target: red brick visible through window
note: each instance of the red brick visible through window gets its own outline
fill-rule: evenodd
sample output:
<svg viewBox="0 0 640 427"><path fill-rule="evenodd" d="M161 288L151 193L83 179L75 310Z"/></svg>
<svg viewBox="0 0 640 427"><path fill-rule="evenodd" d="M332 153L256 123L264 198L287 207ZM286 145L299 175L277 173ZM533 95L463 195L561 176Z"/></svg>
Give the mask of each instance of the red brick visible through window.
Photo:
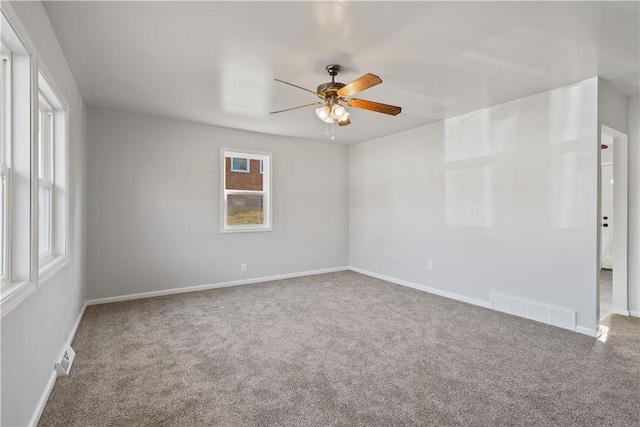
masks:
<svg viewBox="0 0 640 427"><path fill-rule="evenodd" d="M260 160L251 159L249 173L239 172L231 172L231 158L227 156L225 169L226 175L226 190L246 190L263 191L263 174L260 173Z"/></svg>

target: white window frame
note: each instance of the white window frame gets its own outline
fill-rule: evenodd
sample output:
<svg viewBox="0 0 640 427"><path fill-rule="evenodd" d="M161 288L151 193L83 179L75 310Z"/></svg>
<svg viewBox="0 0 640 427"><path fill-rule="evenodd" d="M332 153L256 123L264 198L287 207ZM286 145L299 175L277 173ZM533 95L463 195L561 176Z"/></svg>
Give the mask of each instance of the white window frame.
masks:
<svg viewBox="0 0 640 427"><path fill-rule="evenodd" d="M220 150L220 171L221 175L220 206L220 233L253 232L273 231L272 204L272 154L264 152L225 148L223 146ZM226 158L246 158L249 171L251 160L260 160L264 163L262 175L263 179L263 191L247 190L226 190ZM254 224L232 225L227 224L227 210L228 196L233 195L241 195L244 194L257 194L263 196L263 224ZM233 169L233 162L231 159L231 172L235 172Z"/></svg>
<svg viewBox="0 0 640 427"><path fill-rule="evenodd" d="M240 173L250 173L250 158L243 156L233 156L230 161L231 165L231 172ZM241 169L235 168L234 163L235 158L236 159L245 160L247 165L246 169Z"/></svg>
<svg viewBox="0 0 640 427"><path fill-rule="evenodd" d="M3 49L1 56L3 72L2 75L2 126L2 146L0 154L0 190L2 199L1 201L2 207L0 227L2 228L2 238L0 241L2 256L0 260L0 284L3 288L10 283L11 279L11 151L12 141L11 124L12 120L11 113L11 54Z"/></svg>
<svg viewBox="0 0 640 427"><path fill-rule="evenodd" d="M37 114L37 56L35 47L9 2L3 2L0 12L1 50L10 60L10 88L10 103L2 119L8 121L2 130L6 139L6 155L4 165L8 180L7 194L9 201L4 217L7 221L6 261L8 265L7 273L0 286L0 314L3 318L37 290L37 200L35 196L37 188L36 154Z"/></svg>
<svg viewBox="0 0 640 427"><path fill-rule="evenodd" d="M48 219L42 230L38 221L38 285L42 284L68 263L67 251L68 243L68 199L67 195L68 181L68 109L51 79L47 78L48 72L41 63L38 74L39 108L46 120L42 133L45 143L43 148L39 142L38 155L42 154L42 158L38 158L37 166L38 176L38 191L45 190L49 192L51 202L46 206ZM48 244L45 252L40 252L40 236L42 232L47 233L46 238ZM38 197L38 209L40 209L40 201Z"/></svg>

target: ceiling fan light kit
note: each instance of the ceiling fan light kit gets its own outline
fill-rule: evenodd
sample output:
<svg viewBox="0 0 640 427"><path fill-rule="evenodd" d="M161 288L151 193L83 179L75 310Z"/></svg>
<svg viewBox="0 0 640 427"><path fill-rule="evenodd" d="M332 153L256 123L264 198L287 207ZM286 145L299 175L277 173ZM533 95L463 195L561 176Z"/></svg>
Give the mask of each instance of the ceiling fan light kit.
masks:
<svg viewBox="0 0 640 427"><path fill-rule="evenodd" d="M323 106L316 109L316 114L320 120L321 120L327 123L333 123L334 119L331 116L331 109L327 104Z"/></svg>
<svg viewBox="0 0 640 427"><path fill-rule="evenodd" d="M395 116L401 112L401 107L353 98L351 96L383 82L378 76L368 73L353 81L347 85L335 81L335 75L336 77L342 68L336 64L331 64L326 67L327 72L331 77L331 82L324 83L318 86L316 92L279 79L273 79L279 82L304 90L313 94L323 100L300 106L272 112L269 114L274 114L284 112L315 105L322 105L316 109L316 114L318 118L327 124L332 124L332 129L331 138L334 139L333 132L333 124L336 120L339 126L345 126L351 123L350 118L350 114L342 103L352 107Z"/></svg>
<svg viewBox="0 0 640 427"><path fill-rule="evenodd" d="M338 104L334 104L332 107L331 112L331 117L337 120L339 120L344 116L346 112L345 108Z"/></svg>
<svg viewBox="0 0 640 427"><path fill-rule="evenodd" d="M320 120L331 124L335 122L333 121L338 121L338 123L345 121L348 117L349 114L344 107L336 103L331 106L325 105L316 109L316 114Z"/></svg>

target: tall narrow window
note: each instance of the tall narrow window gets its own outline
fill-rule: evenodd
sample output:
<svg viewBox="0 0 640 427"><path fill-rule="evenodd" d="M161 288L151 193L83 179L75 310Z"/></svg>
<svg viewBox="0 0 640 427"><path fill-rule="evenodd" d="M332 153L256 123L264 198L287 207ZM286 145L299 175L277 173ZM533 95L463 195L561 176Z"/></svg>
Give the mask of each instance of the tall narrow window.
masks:
<svg viewBox="0 0 640 427"><path fill-rule="evenodd" d="M38 284L42 283L66 263L67 196L66 192L67 182L66 161L67 163L66 109L52 86L41 72L38 79L39 93L37 145L38 197L38 231L39 277Z"/></svg>
<svg viewBox="0 0 640 427"><path fill-rule="evenodd" d="M0 315L5 316L37 289L37 279L34 275L37 264L33 239L35 222L37 184L36 180L37 170L34 170L37 153L35 127L37 119L37 105L34 105L33 92L38 87L37 78L32 72L35 58L35 47L17 32L8 17L13 12L0 6L0 57L1 61L0 74L0 263Z"/></svg>
<svg viewBox="0 0 640 427"><path fill-rule="evenodd" d="M38 174L39 184L38 188L39 206L39 255L41 259L52 256L53 230L52 224L53 208L53 199L52 195L54 186L53 139L54 134L53 109L42 94L39 99L38 122Z"/></svg>
<svg viewBox="0 0 640 427"><path fill-rule="evenodd" d="M10 173L10 156L11 140L10 125L11 119L10 115L11 111L10 105L11 83L11 71L10 54L2 51L2 83L0 87L2 98L2 105L0 140L0 231L0 249L1 253L0 266L0 280L3 284L10 281Z"/></svg>
<svg viewBox="0 0 640 427"><path fill-rule="evenodd" d="M271 154L237 150L221 149L221 232L235 232L272 231L271 186Z"/></svg>

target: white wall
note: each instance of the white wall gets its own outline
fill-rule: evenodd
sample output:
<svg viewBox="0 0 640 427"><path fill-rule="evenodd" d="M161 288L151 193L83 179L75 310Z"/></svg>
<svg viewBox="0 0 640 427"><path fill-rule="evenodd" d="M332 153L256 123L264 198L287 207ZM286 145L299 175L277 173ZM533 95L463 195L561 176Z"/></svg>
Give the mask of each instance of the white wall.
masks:
<svg viewBox="0 0 640 427"><path fill-rule="evenodd" d="M69 336L86 300L85 271L84 260L85 186L86 109L41 2L13 2L9 5L3 2L2 9L14 10L38 52L40 62L46 66L69 107L70 126L69 131L69 210L70 220L68 253L70 258L69 264L46 282L40 285L35 292L1 320L1 425L6 426L24 426L31 420L40 398L46 392L56 359Z"/></svg>
<svg viewBox="0 0 640 427"><path fill-rule="evenodd" d="M434 124L351 147L350 166L350 263L353 267L487 303L491 291L575 309L579 327L592 332L596 327L597 197L598 142L597 133L597 78L527 97ZM427 270L427 260L433 260L433 270Z"/></svg>
<svg viewBox="0 0 640 427"><path fill-rule="evenodd" d="M628 245L628 284L629 310L632 315L640 317L640 126L639 122L640 117L639 96L628 98L628 134L629 138L628 151L629 156L628 173L629 184L628 188L629 194L629 210L628 218L629 222L628 231L629 236Z"/></svg>
<svg viewBox="0 0 640 427"><path fill-rule="evenodd" d="M598 78L598 113L599 123L625 134L628 134L628 98L620 92L610 83L606 79Z"/></svg>
<svg viewBox="0 0 640 427"><path fill-rule="evenodd" d="M341 145L300 140L96 109L89 109L88 187L88 284L89 300L170 289L348 266L348 148ZM270 232L220 234L219 229L219 200L220 188L219 151L221 147L273 152L273 182L274 230ZM241 273L241 263L248 263L248 272Z"/></svg>

